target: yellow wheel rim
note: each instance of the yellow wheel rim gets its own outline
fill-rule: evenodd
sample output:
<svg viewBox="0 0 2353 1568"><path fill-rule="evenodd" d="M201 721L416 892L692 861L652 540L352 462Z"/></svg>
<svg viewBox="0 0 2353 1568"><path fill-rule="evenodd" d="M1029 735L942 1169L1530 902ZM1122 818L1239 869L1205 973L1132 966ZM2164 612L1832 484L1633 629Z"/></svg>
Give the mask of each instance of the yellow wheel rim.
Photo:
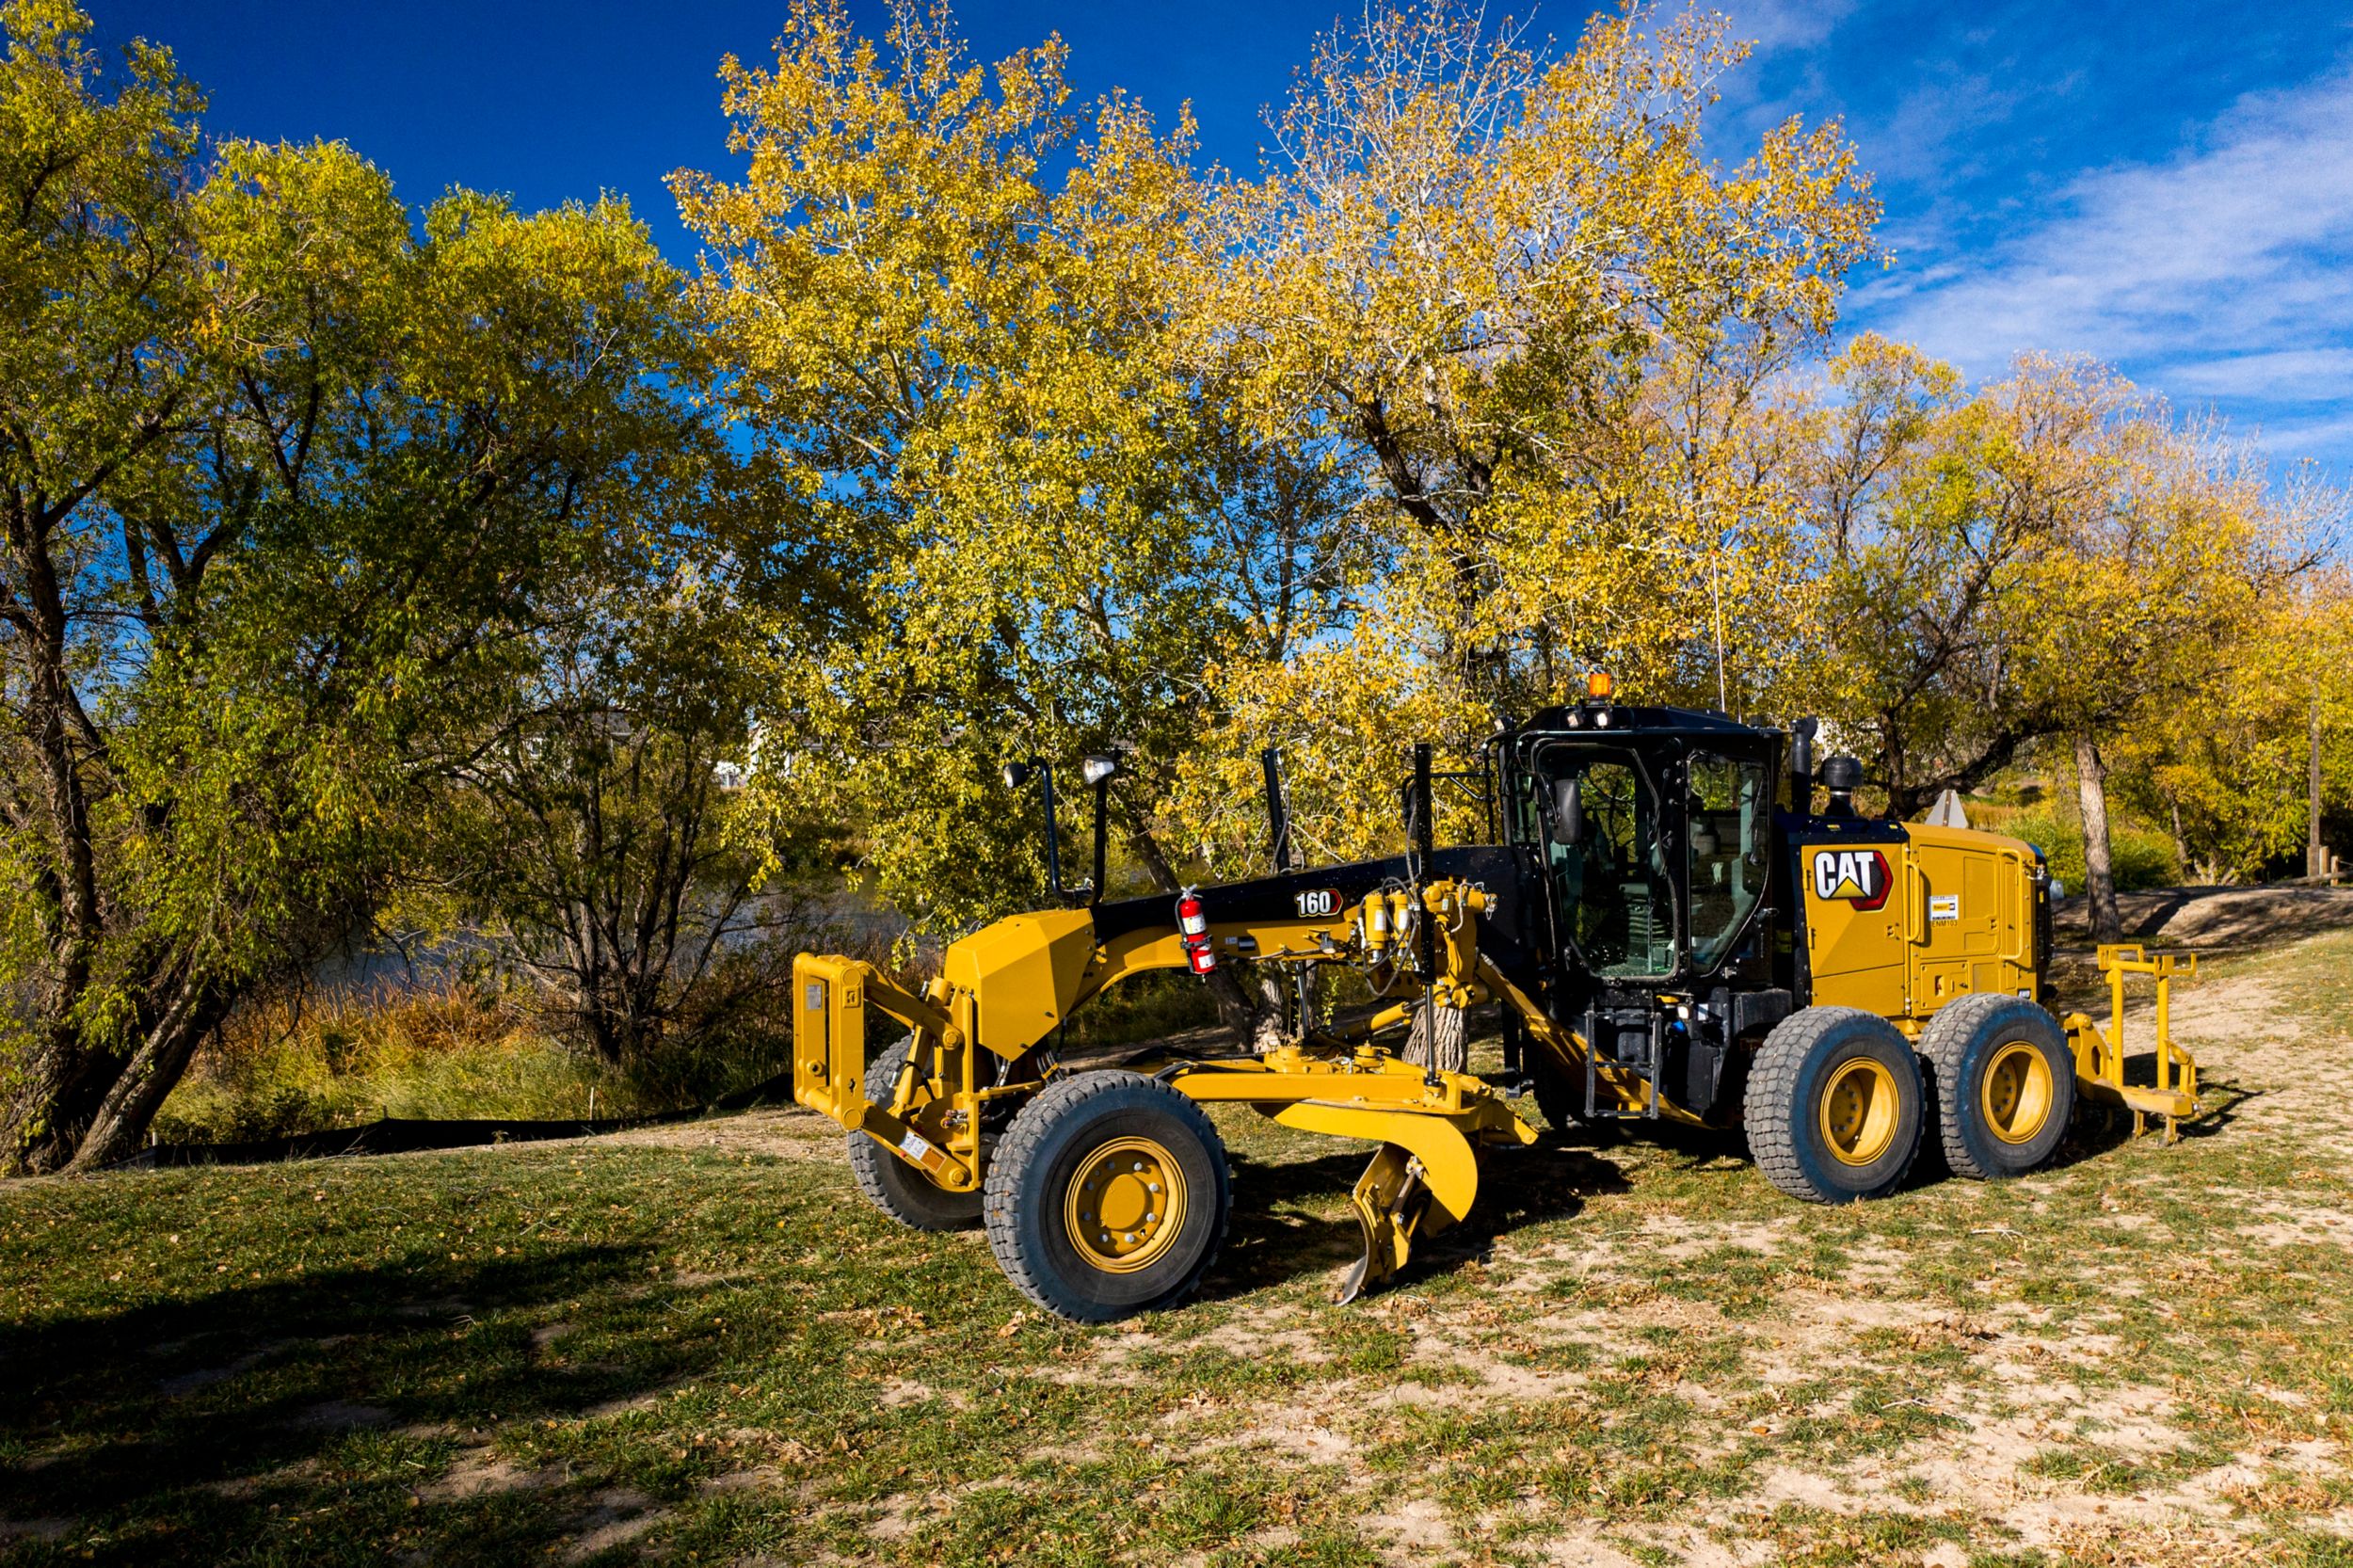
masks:
<svg viewBox="0 0 2353 1568"><path fill-rule="evenodd" d="M1187 1192L1181 1169L1166 1146L1144 1137L1116 1139L1089 1153L1080 1163L1065 1195L1064 1217L1067 1235L1081 1260L1107 1272L1125 1273L1146 1268L1164 1255L1183 1231Z"/></svg>
<svg viewBox="0 0 2353 1568"><path fill-rule="evenodd" d="M1898 1087L1894 1074L1879 1061L1865 1057L1840 1064L1833 1071L1820 1101L1820 1129L1832 1154L1843 1163L1865 1167L1880 1159L1893 1143L1899 1119Z"/></svg>
<svg viewBox="0 0 2353 1568"><path fill-rule="evenodd" d="M2004 1044L1993 1055L1983 1075L1980 1096L1983 1120L1995 1137L2009 1144L2025 1144L2045 1127L2054 1104L2053 1079L2048 1062L2039 1048L2024 1040Z"/></svg>

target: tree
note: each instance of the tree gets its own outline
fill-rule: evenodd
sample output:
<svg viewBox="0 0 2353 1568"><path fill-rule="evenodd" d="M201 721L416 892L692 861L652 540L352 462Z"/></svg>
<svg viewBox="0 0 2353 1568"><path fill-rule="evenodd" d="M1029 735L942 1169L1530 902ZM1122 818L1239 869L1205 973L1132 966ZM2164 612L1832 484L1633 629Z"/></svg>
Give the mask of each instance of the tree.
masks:
<svg viewBox="0 0 2353 1568"><path fill-rule="evenodd" d="M738 408L766 456L807 504L811 555L832 568L824 591L792 604L776 637L792 651L773 672L759 790L785 816L819 801L859 824L865 872L904 912L935 931L1035 902L1039 840L1031 810L997 779L1004 760L1117 750L1126 771L1113 794L1115 828L1146 886L1173 892L1183 871L1152 812L1205 721L1201 671L1236 643L1279 648L1319 628L1347 550L1328 467L1253 440L1177 353L1171 331L1179 289L1199 266L1188 225L1195 199L1187 123L1163 136L1139 106L1116 96L1096 105L1085 137L1069 111L1059 40L985 67L968 57L943 13L899 12L881 44L856 38L839 7L803 3L790 15L772 68L725 67L739 178L679 175L680 207L715 259L702 294L727 331ZM1220 983L1230 1021L1248 1022L1237 992Z"/></svg>
<svg viewBox="0 0 2353 1568"><path fill-rule="evenodd" d="M88 1168L128 1152L204 1034L263 978L296 971L359 931L394 872L415 785L445 763L450 720L513 653L504 637L578 561L583 504L628 483L631 459L670 429L669 397L649 372L664 364L676 283L625 209L611 203L524 217L492 200L457 193L427 211L419 233L379 173L344 148L223 145L199 162L195 96L164 51L135 43L118 83L81 40L87 19L63 0L18 0L3 10L0 339L0 518L6 532L0 869L9 910L0 953L10 1006L0 1116L0 1171Z"/></svg>
<svg viewBox="0 0 2353 1568"><path fill-rule="evenodd" d="M1278 156L1259 180L1228 183L1209 214L1227 264L1208 314L1207 339L1233 364L1254 417L1296 444L1335 448L1361 466L1380 500L1359 515L1396 542L1380 597L1408 656L1454 711L1439 738L1460 744L1483 732L1492 709L1557 701L1591 664L1609 664L1634 691L1717 697L1720 640L1751 701L1765 695L1803 584L1801 518L1763 392L1824 340L1847 270L1869 256L1875 210L1838 127L1777 126L1750 159L1727 170L1705 152L1700 128L1717 76L1743 58L1718 18L1660 21L1638 5L1594 20L1568 57L1551 61L1513 27L1487 33L1480 11L1435 1L1417 9L1375 8L1359 28L1328 34L1273 127Z"/></svg>
<svg viewBox="0 0 2353 1568"><path fill-rule="evenodd" d="M1226 181L1204 208L1204 248L1220 257L1188 324L1195 350L1267 437L1358 476L1368 576L1352 584L1346 632L1261 658L1235 648L1209 670L1220 727L1182 769L1175 813L1213 856L1239 855L1255 836L1247 760L1278 744L1293 766L1295 832L1333 856L1366 855L1396 843L1395 789L1411 741L1435 741L1448 769L1468 767L1497 715L1563 699L1593 666L1612 669L1627 695L1755 710L1801 679L1819 609L1801 482L1807 458L1770 389L1823 344L1846 272L1870 255L1874 207L1838 127L1777 126L1749 160L1727 170L1703 150L1700 125L1717 76L1743 56L1718 23L1689 17L1658 24L1639 6L1593 22L1570 56L1554 61L1511 26L1489 33L1478 10L1436 3L1369 11L1361 26L1327 34L1273 126L1275 155L1257 179ZM1454 830L1470 826L1466 801L1448 800Z"/></svg>
<svg viewBox="0 0 2353 1568"><path fill-rule="evenodd" d="M2339 562L2297 576L2265 595L2255 618L2239 635L2198 648L2209 676L2191 691L2156 699L2120 730L2112 746L2112 776L2119 793L2148 820L2169 826L2183 862L2200 881L2253 879L2292 863L2313 831L2309 795L2313 716L2319 716L2323 817L2353 804L2353 596ZM2316 522L2342 514L2342 498L2292 485L2278 501L2292 513L2317 514Z"/></svg>
<svg viewBox="0 0 2353 1568"><path fill-rule="evenodd" d="M694 481L695 471L724 471L718 455L688 445L693 459L641 488L634 504L652 510L667 498L684 516L594 529L611 552L568 602L554 603L527 638L533 655L508 688L488 693L478 736L451 775L442 828L427 853L456 894L456 909L493 936L506 960L543 982L561 1027L616 1067L641 1068L680 1024L720 1025L760 994L765 970L728 961L776 925L781 909L760 896L765 858L756 832L735 808L748 751L757 627L729 574L731 536L760 510L756 494Z"/></svg>
<svg viewBox="0 0 2353 1568"><path fill-rule="evenodd" d="M2214 668L2207 652L2242 635L2266 596L2314 558L2296 520L2268 498L2262 472L2211 431L2179 426L2162 404L2090 362L2026 357L2007 380L1964 398L1952 373L1901 348L1864 339L1833 369L1844 405L1817 421L1817 507L1830 546L1833 592L1851 611L1842 621L1840 677L1832 683L1842 735L1865 741L1866 770L1897 817L1916 814L1945 790L1971 791L2049 741L2071 749L2083 805L2094 929L2110 940L2118 929L2107 846L2105 748L2157 710L2202 701Z"/></svg>

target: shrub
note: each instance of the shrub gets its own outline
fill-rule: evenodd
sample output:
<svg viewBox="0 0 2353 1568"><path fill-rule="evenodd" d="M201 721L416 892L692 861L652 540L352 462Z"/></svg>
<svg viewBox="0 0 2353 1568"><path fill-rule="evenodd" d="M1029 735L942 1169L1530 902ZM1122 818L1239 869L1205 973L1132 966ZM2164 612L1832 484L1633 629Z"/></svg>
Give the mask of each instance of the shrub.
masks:
<svg viewBox="0 0 2353 1568"><path fill-rule="evenodd" d="M446 978L418 988L379 987L298 1000L281 998L243 1007L203 1047L154 1121L155 1137L162 1142L210 1143L262 1139L362 1123L385 1114L401 1117L553 1119L589 1115L592 1090L597 1115L622 1115L657 1108L640 1089L536 1028L522 1012L494 994Z"/></svg>
<svg viewBox="0 0 2353 1568"><path fill-rule="evenodd" d="M2072 895L2083 892L2087 879L2084 837L2079 825L2062 820L2046 806L2010 813L1988 811L1981 822L1973 804L1973 824L2035 844L2044 852L2051 872ZM2125 823L2111 824L2111 858L2117 889L2126 891L2177 885L2183 876L2173 844L2168 836Z"/></svg>

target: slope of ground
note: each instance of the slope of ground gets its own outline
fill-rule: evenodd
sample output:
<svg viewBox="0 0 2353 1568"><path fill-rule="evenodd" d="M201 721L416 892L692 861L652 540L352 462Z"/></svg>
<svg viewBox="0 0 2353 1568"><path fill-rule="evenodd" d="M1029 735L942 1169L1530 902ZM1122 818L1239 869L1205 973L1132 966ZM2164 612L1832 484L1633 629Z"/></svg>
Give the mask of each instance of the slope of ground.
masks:
<svg viewBox="0 0 2353 1568"><path fill-rule="evenodd" d="M1789 1204L1723 1144L1552 1143L1491 1162L1480 1216L1386 1292L1344 1309L1325 1298L1355 1244L1343 1196L1366 1153L1231 1115L1238 1208L1228 1249L1202 1301L1105 1331L1042 1322L999 1278L980 1238L897 1231L856 1200L831 1128L802 1113L764 1113L584 1143L264 1169L141 1173L0 1192L0 1563L284 1562L1509 1563L2353 1564L2353 932L2266 953L2217 961L2177 998L2177 1032L2200 1055L2214 1115L2174 1148L2089 1129L2057 1168L2007 1187L1927 1181L1885 1203L1830 1211Z"/></svg>

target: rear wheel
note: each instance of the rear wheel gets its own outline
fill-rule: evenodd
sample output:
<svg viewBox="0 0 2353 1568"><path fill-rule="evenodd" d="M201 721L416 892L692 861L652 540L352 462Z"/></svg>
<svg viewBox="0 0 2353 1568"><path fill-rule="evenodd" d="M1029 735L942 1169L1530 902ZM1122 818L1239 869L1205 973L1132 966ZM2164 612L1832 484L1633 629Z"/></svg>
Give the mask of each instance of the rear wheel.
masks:
<svg viewBox="0 0 2353 1568"><path fill-rule="evenodd" d="M1748 1080L1743 1112L1749 1146L1759 1170L1781 1191L1808 1202L1839 1203L1886 1196L1900 1185L1917 1154L1923 1120L1923 1091L1918 1061L1910 1044L1886 1019L1856 1008L1815 1007L1797 1012L1777 1024L1759 1048Z"/></svg>
<svg viewBox="0 0 2353 1568"><path fill-rule="evenodd" d="M1059 1316L1083 1322L1105 1322L1169 1304L1193 1288L1216 1257L1230 1208L1230 1185L1222 1138L1197 1105L1166 1083L1130 1072L1096 1071L1063 1078L1031 1100L1016 1116L987 1168L984 1207L991 1248L1007 1276L1032 1302Z"/></svg>
<svg viewBox="0 0 2353 1568"><path fill-rule="evenodd" d="M2022 998L1985 993L1962 998L1937 1011L1925 1029L1919 1048L1928 1067L1939 1141L1954 1173L1982 1179L2001 1179L2026 1173L2049 1159L2065 1134L2073 1110L2074 1086L2073 1060L2058 1024L2046 1010Z"/></svg>
<svg viewBox="0 0 2353 1568"><path fill-rule="evenodd" d="M933 1183L923 1172L894 1155L871 1134L859 1129L847 1134L847 1160L859 1191L876 1208L899 1223L920 1230L941 1231L968 1228L981 1221L982 1193L951 1192ZM869 1063L863 1088L868 1100L888 1107L895 1093L897 1080L914 1046L912 1033Z"/></svg>

